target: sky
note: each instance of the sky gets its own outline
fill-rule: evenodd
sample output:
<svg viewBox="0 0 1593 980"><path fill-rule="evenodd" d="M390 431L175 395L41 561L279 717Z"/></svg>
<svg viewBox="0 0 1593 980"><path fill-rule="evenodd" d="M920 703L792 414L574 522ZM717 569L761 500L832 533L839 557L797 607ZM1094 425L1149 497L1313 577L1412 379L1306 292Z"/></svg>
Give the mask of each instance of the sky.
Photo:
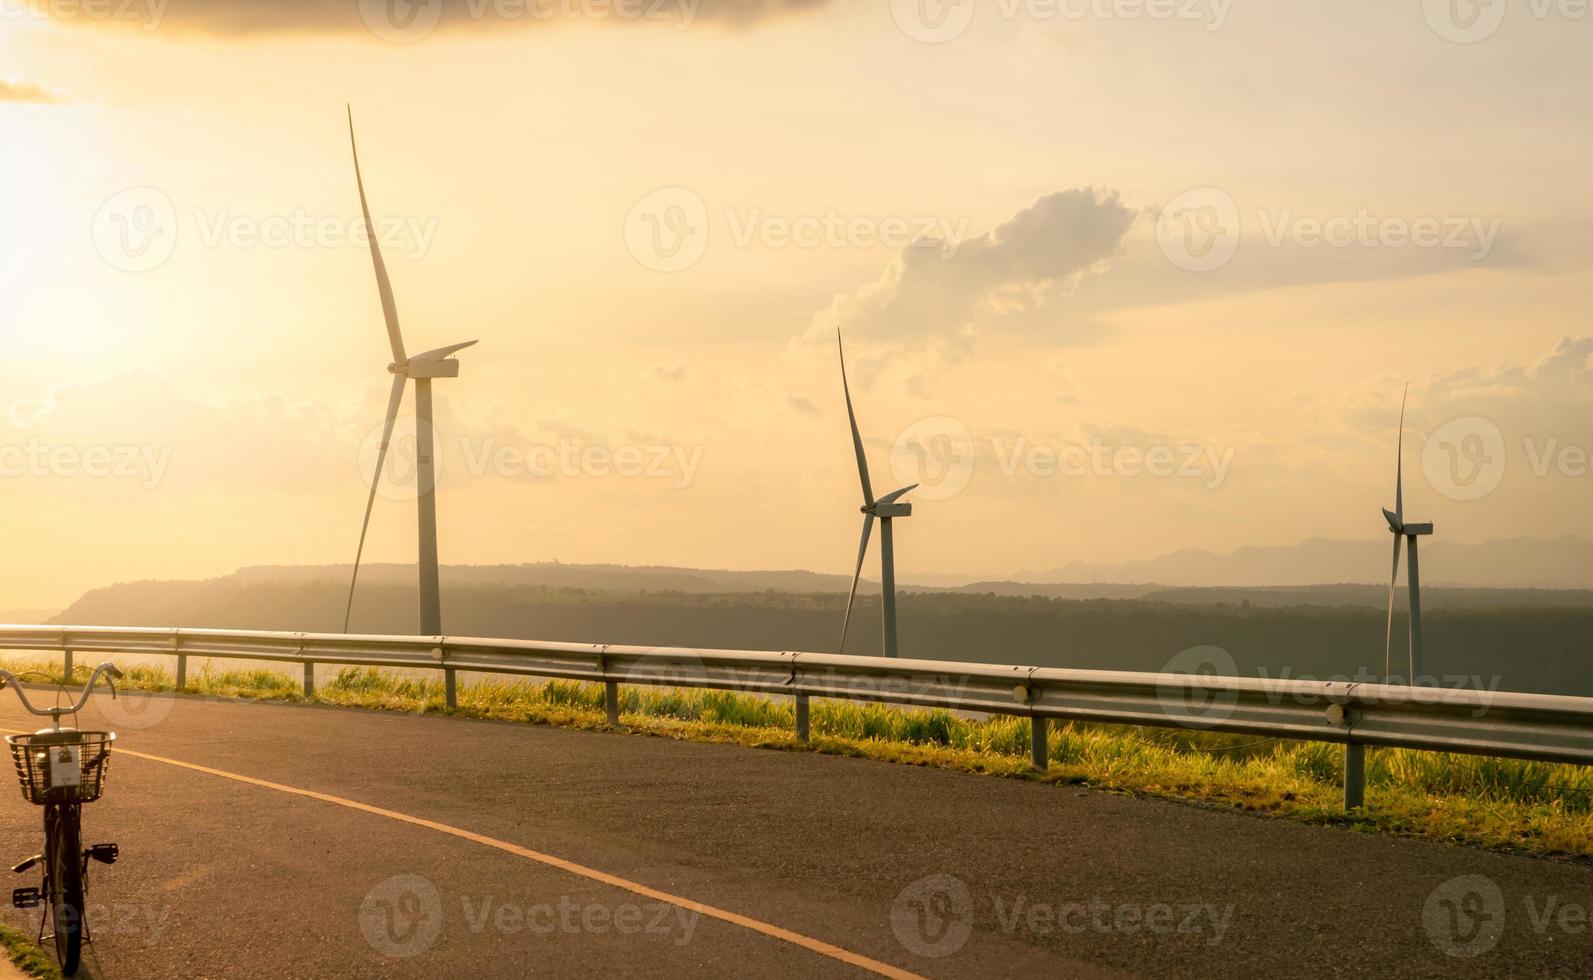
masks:
<svg viewBox="0 0 1593 980"><path fill-rule="evenodd" d="M989 575L1206 549L1386 535L1379 507L1391 506L1401 397L1407 384L1405 511L1454 541L1593 533L1593 325L1587 321L1593 194L1593 12L1572 0L1441 0L1262 6L1218 0L346 0L0 0L0 489L8 514L0 609L60 608L88 589L130 579L208 577L251 565L351 561L389 382L387 348L349 151L346 106L354 113L367 191L411 352L474 339L456 379L437 382L441 548L444 563L591 562L851 571L861 498L840 387L835 331L841 331L876 490L921 483L896 543L900 576ZM414 561L413 429L404 425L373 515L368 561Z"/></svg>

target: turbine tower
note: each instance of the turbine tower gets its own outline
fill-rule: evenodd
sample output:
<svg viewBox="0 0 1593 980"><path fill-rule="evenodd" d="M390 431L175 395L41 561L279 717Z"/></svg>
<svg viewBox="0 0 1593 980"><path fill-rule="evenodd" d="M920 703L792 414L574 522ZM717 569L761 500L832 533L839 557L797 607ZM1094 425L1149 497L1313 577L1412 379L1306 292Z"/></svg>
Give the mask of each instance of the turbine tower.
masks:
<svg viewBox="0 0 1593 980"><path fill-rule="evenodd" d="M393 360L387 368L393 379L353 571L345 615L345 633L349 628L353 600L371 514L407 382L414 380L416 398L416 473L418 494L420 634L434 636L442 634L436 516L432 379L458 377L460 364L452 355L478 342L470 341L411 356L406 355L391 285L365 195L350 108L349 125L356 179L381 303Z"/></svg>
<svg viewBox="0 0 1593 980"><path fill-rule="evenodd" d="M864 518L856 568L847 603L840 648L843 653L849 621L869 543L874 520L878 517L881 527L883 649L885 657L898 656L897 643L893 539L892 520L911 516L913 505L897 501L919 485L915 484L897 490L878 500L874 499L866 458L847 383L844 356L844 344L838 331L842 380L863 497L862 511Z"/></svg>
<svg viewBox="0 0 1593 980"><path fill-rule="evenodd" d="M1399 568L1401 543L1404 539L1409 541L1408 580L1409 610L1409 673L1407 684L1414 685L1423 670L1422 655L1421 613L1419 590L1418 540L1421 536L1432 535L1434 527L1432 523L1408 523L1404 520L1402 486L1402 450L1405 410L1408 393L1407 385L1401 409L1396 462L1396 488L1395 509L1391 512L1385 507L1382 512L1393 535L1393 559L1388 598L1388 614L1385 644L1385 682L1389 678L1391 670L1391 647L1395 592Z"/></svg>

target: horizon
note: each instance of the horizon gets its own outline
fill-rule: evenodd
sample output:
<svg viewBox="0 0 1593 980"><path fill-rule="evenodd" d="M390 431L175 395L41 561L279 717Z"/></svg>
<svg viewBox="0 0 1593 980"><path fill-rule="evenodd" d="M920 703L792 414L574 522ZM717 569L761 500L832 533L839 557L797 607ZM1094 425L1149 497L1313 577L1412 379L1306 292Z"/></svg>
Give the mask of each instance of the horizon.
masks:
<svg viewBox="0 0 1593 980"><path fill-rule="evenodd" d="M1188 578L1060 577L1070 566L1045 570L1021 569L996 577L950 573L908 574L897 577L902 589L957 590L982 585L1032 586L1038 588L1087 590L1092 587L1184 591L1282 591L1345 588L1384 588L1375 578L1300 578L1286 582L1253 580L1221 581ZM702 567L668 564L595 563L562 561L556 558L535 562L440 564L445 579L453 572L456 581L443 583L451 589L494 586L515 587L515 582L489 580L458 582L457 573L525 569L554 569L734 576L811 576L828 579L839 595L844 593L846 572L774 567ZM275 584L285 580L269 578L267 573L326 573L308 581L345 583L351 563L247 565L216 575L193 578L165 577L97 583L60 606L0 606L0 615L23 610L49 618L64 612L89 594L131 585L197 583L239 580L256 584ZM1434 578L1424 586L1437 591L1593 593L1592 574L1573 582L1558 581L1508 582ZM1192 554L1221 561L1257 551L1287 552L1315 545L1348 546L1371 552L1384 546L1384 541L1310 538L1293 545L1245 546L1226 553L1186 548L1144 561L1112 564L1134 566ZM363 565L365 583L390 587L396 582L413 585L414 565L402 562L368 562ZM1479 547L1572 542L1593 552L1593 541L1572 535L1553 538L1520 538L1480 543ZM860 580L866 594L878 595L879 579L866 573ZM1084 569L1099 575L1101 566L1085 565Z"/></svg>

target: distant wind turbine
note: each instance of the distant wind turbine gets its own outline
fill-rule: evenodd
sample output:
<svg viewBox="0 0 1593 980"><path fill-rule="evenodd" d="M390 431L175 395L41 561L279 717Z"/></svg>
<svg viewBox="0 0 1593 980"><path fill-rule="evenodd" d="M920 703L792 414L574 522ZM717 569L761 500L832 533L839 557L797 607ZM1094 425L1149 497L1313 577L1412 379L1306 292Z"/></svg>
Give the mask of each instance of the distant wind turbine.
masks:
<svg viewBox="0 0 1593 980"><path fill-rule="evenodd" d="M864 518L856 568L847 603L840 648L843 653L851 614L869 542L874 520L878 517L881 527L881 574L884 657L897 657L897 645L894 563L892 522L894 518L911 516L913 505L897 501L919 485L915 484L897 490L878 500L874 498L864 449L847 383L844 355L844 344L838 331L842 380L863 497L862 511Z"/></svg>
<svg viewBox="0 0 1593 980"><path fill-rule="evenodd" d="M1395 593L1398 575L1402 540L1409 540L1408 581L1409 605L1409 671L1408 684L1415 684L1422 671L1422 644L1419 584L1418 537L1433 534L1433 523L1408 523L1404 521L1402 485L1402 452L1405 410L1408 394L1408 384L1402 402L1397 449L1395 510L1391 512L1385 507L1382 512L1393 535L1393 560L1388 599L1388 613L1385 643L1385 682L1391 674L1391 648Z"/></svg>
<svg viewBox="0 0 1593 980"><path fill-rule="evenodd" d="M356 176L372 259L393 359L386 370L394 376L357 551L345 615L345 633L349 628L353 600L372 510L407 381L414 380L416 396L416 447L419 531L420 634L434 636L442 633L436 517L432 390L431 381L437 378L456 378L459 373L459 362L451 356L478 342L466 342L407 357L405 351L391 285L365 195L350 108L349 127Z"/></svg>

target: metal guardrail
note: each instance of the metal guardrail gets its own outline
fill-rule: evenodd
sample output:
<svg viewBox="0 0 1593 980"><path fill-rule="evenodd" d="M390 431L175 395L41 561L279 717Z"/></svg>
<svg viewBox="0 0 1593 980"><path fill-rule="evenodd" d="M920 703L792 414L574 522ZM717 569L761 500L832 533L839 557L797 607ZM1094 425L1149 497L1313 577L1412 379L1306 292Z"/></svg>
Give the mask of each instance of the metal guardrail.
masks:
<svg viewBox="0 0 1593 980"><path fill-rule="evenodd" d="M70 673L75 653L169 655L177 658L177 688L186 688L188 657L300 663L306 697L313 695L317 664L443 670L448 706L456 706L456 673L479 672L602 683L609 723L618 725L620 684L729 690L795 697L797 737L808 740L810 698L849 699L1030 717L1033 765L1046 770L1048 722L1058 720L1218 731L1334 743L1345 745L1345 805L1352 808L1364 803L1364 751L1368 745L1593 765L1593 698L1356 683L1258 679L1208 675L1075 670L807 653L705 650L471 638L108 627L0 626L0 650L58 652Z"/></svg>

